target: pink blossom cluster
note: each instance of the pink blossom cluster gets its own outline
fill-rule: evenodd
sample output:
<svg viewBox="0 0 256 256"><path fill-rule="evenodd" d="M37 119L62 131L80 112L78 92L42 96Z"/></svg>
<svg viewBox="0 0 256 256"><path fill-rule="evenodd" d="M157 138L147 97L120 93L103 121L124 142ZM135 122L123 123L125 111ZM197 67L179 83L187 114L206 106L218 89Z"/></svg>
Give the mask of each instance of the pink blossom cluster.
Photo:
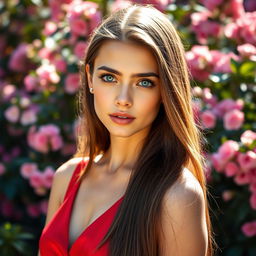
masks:
<svg viewBox="0 0 256 256"><path fill-rule="evenodd" d="M243 110L244 103L242 99L232 100L234 99L225 99L218 102L218 100L216 96L212 94L209 88L202 89L197 86L193 88L193 95L197 97L201 97L201 98L207 107L205 110L201 110L202 106L198 106L195 110L195 115L200 121L204 128L210 129L214 129L217 123L218 119L223 121L223 125L226 130L236 130L240 129L243 124L245 119Z"/></svg>
<svg viewBox="0 0 256 256"><path fill-rule="evenodd" d="M29 128L27 139L28 141L28 145L34 149L42 153L48 153L50 150L55 151L59 150L63 146L63 142L62 138L60 134L60 130L56 125L52 124L51 124L40 126L38 131L34 125Z"/></svg>
<svg viewBox="0 0 256 256"><path fill-rule="evenodd" d="M226 37L235 40L239 45L241 44L245 44L247 43L255 46L256 44L256 11L254 12L247 12L236 20L226 25L224 31Z"/></svg>
<svg viewBox="0 0 256 256"><path fill-rule="evenodd" d="M28 71L29 65L28 66L29 62L27 55L28 45L25 43L21 43L12 53L10 57L8 65L11 70L19 72L23 72Z"/></svg>
<svg viewBox="0 0 256 256"><path fill-rule="evenodd" d="M195 32L197 39L200 44L207 44L207 39L210 37L218 37L223 34L222 33L222 26L219 22L213 21L209 19L211 16L211 12L207 10L205 11L199 12L195 12L191 14L191 30Z"/></svg>
<svg viewBox="0 0 256 256"><path fill-rule="evenodd" d="M4 113L5 118L11 123L15 123L19 122L23 125L25 126L27 125L34 124L37 120L38 107L34 105L31 105L29 108L28 106L30 103L28 98L23 98L23 101L19 102L22 104L28 104L28 105L22 107L26 109L21 110L22 106L22 105L20 107L16 105L12 105L7 108Z"/></svg>
<svg viewBox="0 0 256 256"><path fill-rule="evenodd" d="M207 9L213 13L221 13L221 16L222 18L231 16L229 17L237 18L243 15L245 11L244 12L243 0L200 0L200 1Z"/></svg>
<svg viewBox="0 0 256 256"><path fill-rule="evenodd" d="M232 177L234 181L237 185L249 185L249 191L251 192L250 203L251 208L255 210L256 208L256 147L250 150L251 144L256 142L256 133L250 130L247 130L241 135L239 143L232 140L228 140L223 143L219 148L217 152L213 153L210 157L212 165L217 172L222 173L227 177ZM245 152L240 152L240 146L244 146L249 149Z"/></svg>
<svg viewBox="0 0 256 256"><path fill-rule="evenodd" d="M51 188L53 178L54 174L54 170L53 168L49 166L44 169L44 171L40 171L36 163L25 163L23 164L22 164L20 169L20 173L23 178L28 179L30 184L34 189L35 193L39 195L45 195L47 192L49 188Z"/></svg>
<svg viewBox="0 0 256 256"><path fill-rule="evenodd" d="M210 74L213 73L229 73L231 72L231 68L230 63L231 58L237 61L241 60L238 56L232 52L228 53L224 53L217 50L209 50L208 46L204 46L196 45L191 48L191 50L186 52L186 59L192 75L194 78L202 82L208 79Z"/></svg>
<svg viewBox="0 0 256 256"><path fill-rule="evenodd" d="M88 2L80 1L74 1L68 5L67 8L67 16L69 23L71 33L76 36L83 36L85 37L89 35L98 24L100 21L101 17L100 12L97 11L98 6L96 3L87 1Z"/></svg>

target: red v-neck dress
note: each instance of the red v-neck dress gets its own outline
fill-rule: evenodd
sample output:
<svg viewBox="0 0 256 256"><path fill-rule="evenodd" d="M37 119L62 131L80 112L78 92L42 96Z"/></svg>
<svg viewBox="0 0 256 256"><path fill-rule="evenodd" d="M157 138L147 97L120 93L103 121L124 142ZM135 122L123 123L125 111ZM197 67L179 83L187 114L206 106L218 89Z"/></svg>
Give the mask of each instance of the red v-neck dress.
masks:
<svg viewBox="0 0 256 256"><path fill-rule="evenodd" d="M86 228L85 228L72 245L70 249L68 249L69 233L69 226L73 203L75 199L77 192L81 182L75 182L82 167L83 167L87 164L88 160L86 161L82 160L76 167L71 179L63 202L50 221L43 229L39 242L39 246L40 256L108 256L109 242L108 241L96 251L96 247L107 232L114 218L118 208L121 203L124 196L123 196L118 200L109 208Z"/></svg>

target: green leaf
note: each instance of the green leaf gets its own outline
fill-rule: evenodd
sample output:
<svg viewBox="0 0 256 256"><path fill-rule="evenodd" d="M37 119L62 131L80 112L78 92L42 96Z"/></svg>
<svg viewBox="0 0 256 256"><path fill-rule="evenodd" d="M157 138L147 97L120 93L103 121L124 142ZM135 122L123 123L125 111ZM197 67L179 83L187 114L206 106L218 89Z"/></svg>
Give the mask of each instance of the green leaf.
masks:
<svg viewBox="0 0 256 256"><path fill-rule="evenodd" d="M238 73L239 69L240 63L231 58L230 63L231 61L231 69L233 73Z"/></svg>
<svg viewBox="0 0 256 256"><path fill-rule="evenodd" d="M243 63L242 64L240 67L240 74L246 77L250 77L255 75L256 73L256 62L248 61Z"/></svg>

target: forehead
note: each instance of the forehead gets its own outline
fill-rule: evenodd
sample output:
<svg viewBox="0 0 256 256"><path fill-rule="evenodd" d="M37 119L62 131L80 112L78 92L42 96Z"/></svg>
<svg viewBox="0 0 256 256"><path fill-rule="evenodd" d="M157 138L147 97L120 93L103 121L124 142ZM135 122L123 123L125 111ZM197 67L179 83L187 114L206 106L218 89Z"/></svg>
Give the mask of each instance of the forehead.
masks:
<svg viewBox="0 0 256 256"><path fill-rule="evenodd" d="M131 42L125 42L114 40L109 40L104 42L100 48L94 63L95 68L96 68L102 65L105 65L118 70L123 73L131 72L135 73L144 72L158 72L158 66L155 57L149 48L143 45L137 43Z"/></svg>

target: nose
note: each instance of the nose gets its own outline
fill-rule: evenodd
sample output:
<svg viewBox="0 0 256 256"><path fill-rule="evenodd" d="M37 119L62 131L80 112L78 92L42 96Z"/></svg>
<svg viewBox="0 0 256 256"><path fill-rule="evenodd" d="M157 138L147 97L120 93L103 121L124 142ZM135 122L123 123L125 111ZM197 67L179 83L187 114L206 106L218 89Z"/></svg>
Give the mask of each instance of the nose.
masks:
<svg viewBox="0 0 256 256"><path fill-rule="evenodd" d="M120 86L120 90L118 92L117 96L115 100L115 104L118 106L120 106L131 107L132 105L132 100L129 90L129 86Z"/></svg>

